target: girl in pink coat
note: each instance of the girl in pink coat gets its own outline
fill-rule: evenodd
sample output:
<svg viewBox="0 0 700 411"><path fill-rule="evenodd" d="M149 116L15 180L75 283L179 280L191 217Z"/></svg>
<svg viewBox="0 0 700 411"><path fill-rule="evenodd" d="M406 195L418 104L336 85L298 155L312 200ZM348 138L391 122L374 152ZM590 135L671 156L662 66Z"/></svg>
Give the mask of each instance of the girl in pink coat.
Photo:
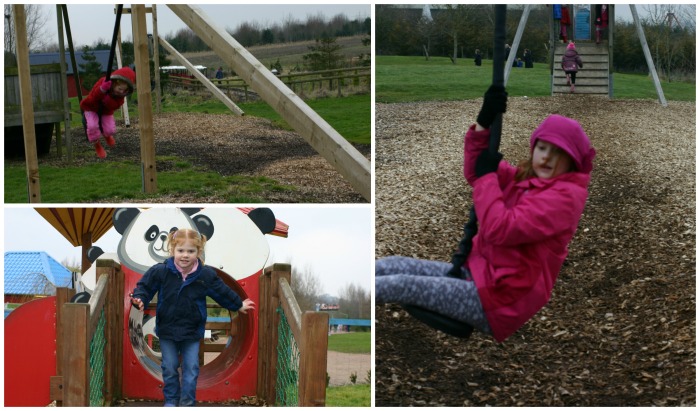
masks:
<svg viewBox="0 0 700 411"><path fill-rule="evenodd" d="M111 147L115 145L114 135L116 128L113 113L123 105L126 97L134 91L136 79L135 71L128 67L122 67L112 73L108 81L104 76L96 82L91 91L80 103L81 109L84 113L88 140L93 143L98 157L105 158L106 153L99 140L103 134L107 145Z"/></svg>
<svg viewBox="0 0 700 411"><path fill-rule="evenodd" d="M405 257L388 257L375 262L375 294L377 303L393 302L421 307L471 325L477 330L490 335L500 342L512 335L549 301L553 287L568 251L568 245L575 232L586 202L595 151L582 127L575 120L558 115L549 115L533 132L530 139L530 157L515 167L502 160L500 153L492 154L488 151L489 128L497 114L505 112L507 95L502 87L491 87L484 97L484 104L475 124L466 133L464 149L464 176L473 188L473 200L479 224L478 234L473 238L471 251L461 270L464 280L449 276L450 263L421 260Z"/></svg>

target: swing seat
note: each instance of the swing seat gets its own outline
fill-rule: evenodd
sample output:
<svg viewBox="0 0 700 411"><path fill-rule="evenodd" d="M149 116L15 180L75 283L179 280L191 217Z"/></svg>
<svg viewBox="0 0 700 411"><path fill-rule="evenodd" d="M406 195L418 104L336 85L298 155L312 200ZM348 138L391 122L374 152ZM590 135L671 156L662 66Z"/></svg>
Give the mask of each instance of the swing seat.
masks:
<svg viewBox="0 0 700 411"><path fill-rule="evenodd" d="M410 315L429 326L444 333L458 338L467 339L470 337L473 331L473 327L470 325L448 317L420 307L412 305L404 305L403 307Z"/></svg>

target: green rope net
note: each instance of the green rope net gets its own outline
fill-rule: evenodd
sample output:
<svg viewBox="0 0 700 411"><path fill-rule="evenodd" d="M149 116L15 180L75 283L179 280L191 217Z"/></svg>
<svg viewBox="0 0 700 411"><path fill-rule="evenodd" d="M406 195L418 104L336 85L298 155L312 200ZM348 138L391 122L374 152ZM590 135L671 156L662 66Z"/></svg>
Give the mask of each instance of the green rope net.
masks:
<svg viewBox="0 0 700 411"><path fill-rule="evenodd" d="M276 406L298 406L299 399L298 384L299 359L300 355L297 343L294 338L293 334L283 310L280 305L276 311L281 316L278 328L277 357L277 376L275 388L276 394Z"/></svg>
<svg viewBox="0 0 700 411"><path fill-rule="evenodd" d="M104 311L102 309L96 330L90 342L90 374L89 389L90 387L89 399L90 406L104 406L104 392L105 348L106 343L105 330L105 318Z"/></svg>

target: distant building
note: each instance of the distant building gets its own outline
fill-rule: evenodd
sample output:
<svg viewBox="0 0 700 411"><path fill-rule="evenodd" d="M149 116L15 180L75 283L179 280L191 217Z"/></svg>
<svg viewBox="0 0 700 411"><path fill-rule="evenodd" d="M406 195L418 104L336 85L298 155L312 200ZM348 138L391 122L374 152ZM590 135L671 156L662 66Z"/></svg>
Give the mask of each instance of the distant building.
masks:
<svg viewBox="0 0 700 411"><path fill-rule="evenodd" d="M24 252L4 252L4 285L5 303L21 303L51 295L55 295L57 287L72 287L74 274L45 252L37 251L28 251Z"/></svg>
<svg viewBox="0 0 700 411"><path fill-rule="evenodd" d="M60 63L60 54L56 52L54 53L33 53L29 55L30 65L34 65ZM70 52L66 52L65 55L67 71L68 97L77 97L77 91L75 83L74 72L70 56ZM97 50L91 52L96 57L96 61L102 66L102 72L106 74L106 70L108 63L110 50ZM82 56L83 55L82 51L75 51L76 64L79 70L78 73L81 74L80 67L86 63ZM84 98L91 89L82 87L82 94ZM81 77L81 84L83 80Z"/></svg>

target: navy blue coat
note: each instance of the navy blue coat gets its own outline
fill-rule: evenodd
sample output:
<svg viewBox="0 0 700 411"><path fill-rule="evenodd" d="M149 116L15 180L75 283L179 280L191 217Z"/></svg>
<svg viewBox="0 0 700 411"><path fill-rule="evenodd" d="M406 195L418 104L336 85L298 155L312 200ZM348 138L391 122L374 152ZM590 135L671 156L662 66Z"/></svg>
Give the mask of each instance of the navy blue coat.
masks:
<svg viewBox="0 0 700 411"><path fill-rule="evenodd" d="M188 275L186 281L182 281L182 276L174 265L174 260L171 256L164 262L152 266L141 278L133 292L133 298L140 298L146 307L157 292L158 296L156 312L156 335L161 339L177 341L199 340L204 337L205 324L207 319L206 300L207 296L211 297L223 307L235 312L242 307L242 299L220 279L213 268L203 265L200 260L196 271Z"/></svg>

